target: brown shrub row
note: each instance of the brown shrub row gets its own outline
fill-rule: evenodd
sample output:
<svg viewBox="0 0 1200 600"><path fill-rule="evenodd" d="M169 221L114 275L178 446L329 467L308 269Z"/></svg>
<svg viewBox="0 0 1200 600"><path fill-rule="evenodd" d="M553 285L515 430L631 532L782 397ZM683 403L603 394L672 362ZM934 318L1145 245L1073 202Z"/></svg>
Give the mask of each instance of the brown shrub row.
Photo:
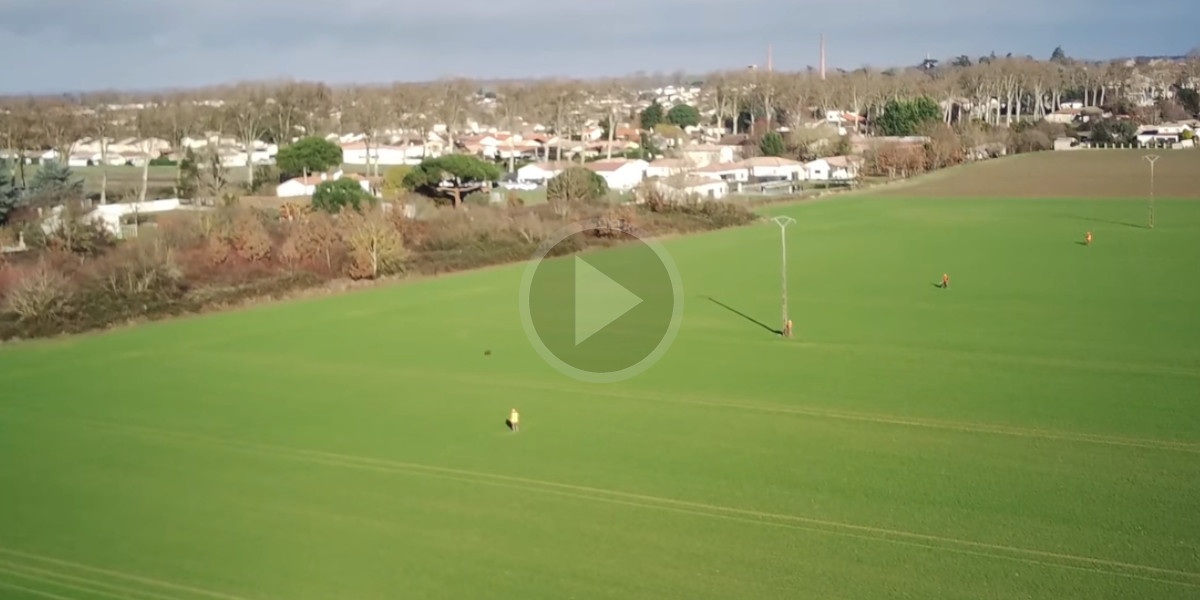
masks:
<svg viewBox="0 0 1200 600"><path fill-rule="evenodd" d="M338 281L369 280L405 274L435 274L524 260L558 229L578 219L596 219L636 227L657 235L722 228L751 222L755 216L744 208L724 203L669 203L655 196L641 206L578 202L526 207L514 202L506 206L471 206L466 209L437 209L418 219L403 218L402 211L382 209L336 214L236 208L180 213L160 218L154 227L142 227L141 236L127 241L81 244L74 241L85 228L91 237L96 231L71 224L63 229L74 237L71 244L59 243L56 232L49 235L32 251L0 258L0 339L25 338L86 331L140 319L177 315L237 304L255 298L278 297ZM616 241L600 230L586 244L607 245Z"/></svg>

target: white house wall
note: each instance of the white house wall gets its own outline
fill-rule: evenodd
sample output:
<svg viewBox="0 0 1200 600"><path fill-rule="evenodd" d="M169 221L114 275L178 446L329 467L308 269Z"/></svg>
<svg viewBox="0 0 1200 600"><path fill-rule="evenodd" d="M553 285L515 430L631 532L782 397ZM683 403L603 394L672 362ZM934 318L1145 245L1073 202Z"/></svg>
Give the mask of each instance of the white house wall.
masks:
<svg viewBox="0 0 1200 600"><path fill-rule="evenodd" d="M277 186L277 197L298 197L311 196L315 191L315 186L307 186L295 180L286 182Z"/></svg>
<svg viewBox="0 0 1200 600"><path fill-rule="evenodd" d="M776 178L795 179L803 169L793 166L784 166L780 167L770 166L757 166L751 168L751 174L757 178Z"/></svg>

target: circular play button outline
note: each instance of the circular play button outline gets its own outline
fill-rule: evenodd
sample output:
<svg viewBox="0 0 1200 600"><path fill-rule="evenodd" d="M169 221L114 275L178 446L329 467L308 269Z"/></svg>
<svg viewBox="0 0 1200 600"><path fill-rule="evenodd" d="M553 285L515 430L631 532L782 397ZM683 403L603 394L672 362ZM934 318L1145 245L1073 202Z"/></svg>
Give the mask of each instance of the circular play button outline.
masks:
<svg viewBox="0 0 1200 600"><path fill-rule="evenodd" d="M681 325L683 313L683 290L681 276L673 260L661 243L637 228L623 223L614 224L606 219L594 219L568 225L556 231L542 243L528 261L522 277L519 293L519 307L522 325L527 337L540 357L563 374L578 380L591 383L613 383L631 378L647 370L665 355L676 336ZM543 341L537 331L530 309L530 290L539 267L553 248L571 236L593 230L605 230L623 233L635 239L652 251L669 277L672 296L671 317L665 332L654 349L634 364L618 370L601 372L582 369L559 358ZM550 260L575 260L578 254L573 253L566 256L550 258Z"/></svg>

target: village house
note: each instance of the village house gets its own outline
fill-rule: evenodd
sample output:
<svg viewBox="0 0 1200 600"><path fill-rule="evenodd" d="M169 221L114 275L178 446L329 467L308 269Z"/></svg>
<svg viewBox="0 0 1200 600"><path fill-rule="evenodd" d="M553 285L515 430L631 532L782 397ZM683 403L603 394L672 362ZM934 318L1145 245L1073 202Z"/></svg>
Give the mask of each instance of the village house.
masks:
<svg viewBox="0 0 1200 600"><path fill-rule="evenodd" d="M645 174L646 177L668 177L688 171L694 168L694 164L685 159L675 158L661 158L650 162Z"/></svg>
<svg viewBox="0 0 1200 600"><path fill-rule="evenodd" d="M137 167L141 167L145 165L155 157L150 154L139 152L125 152L118 155L121 160L121 164Z"/></svg>
<svg viewBox="0 0 1200 600"><path fill-rule="evenodd" d="M735 145L709 144L694 144L680 147L677 152L680 156L698 167L703 167L711 164L732 163L740 157L740 146Z"/></svg>
<svg viewBox="0 0 1200 600"><path fill-rule="evenodd" d="M180 209L181 201L177 198L141 202L123 203L113 203L96 206L88 211L82 218L86 221L101 226L110 234L119 239L123 239L125 235L125 229L122 223L127 217L174 211ZM64 206L56 206L51 208L41 224L41 229L48 234L61 226L61 219ZM24 246L24 240L22 236L19 246Z"/></svg>
<svg viewBox="0 0 1200 600"><path fill-rule="evenodd" d="M83 154L74 153L68 157L67 166L72 168L79 167L93 166L93 159L99 160L99 155Z"/></svg>
<svg viewBox="0 0 1200 600"><path fill-rule="evenodd" d="M344 174L340 169L330 173L313 174L305 177L298 177L287 180L276 187L276 196L281 198L290 197L308 197L314 194L317 186L326 181L335 181L341 179ZM368 178L356 175L351 175L346 177L356 180L364 191L375 193Z"/></svg>
<svg viewBox="0 0 1200 600"><path fill-rule="evenodd" d="M864 159L856 156L834 156L814 160L803 165L803 178L812 181L849 181L857 178Z"/></svg>
<svg viewBox="0 0 1200 600"><path fill-rule="evenodd" d="M642 132L638 129L633 127L618 127L614 134L615 139L630 141L640 141L641 135Z"/></svg>
<svg viewBox="0 0 1200 600"><path fill-rule="evenodd" d="M721 180L733 183L743 183L749 181L750 175L750 169L742 163L711 164L694 170L693 173L697 176L712 179Z"/></svg>
<svg viewBox="0 0 1200 600"><path fill-rule="evenodd" d="M609 150L610 145L606 140L588 144L586 148L585 156L596 157L604 155L606 156ZM611 143L612 153L618 155L637 149L640 145L635 142L618 140Z"/></svg>
<svg viewBox="0 0 1200 600"><path fill-rule="evenodd" d="M104 166L107 162L107 166L125 166L129 160L125 155L113 152L107 152L104 156L99 152L94 152L87 150L81 150L77 149L68 157L67 166L72 167Z"/></svg>
<svg viewBox="0 0 1200 600"><path fill-rule="evenodd" d="M1050 123L1063 124L1070 124L1074 122L1082 120L1082 108L1064 108L1045 115L1044 120Z"/></svg>
<svg viewBox="0 0 1200 600"><path fill-rule="evenodd" d="M824 116L824 123L833 126L837 131L838 135L846 135L848 131L857 131L859 127L865 123L866 119L860 115L840 110L827 110Z"/></svg>
<svg viewBox="0 0 1200 600"><path fill-rule="evenodd" d="M180 143L186 149L200 150L210 145L225 146L232 146L238 144L238 140L230 136L225 136L214 133L207 133L200 136L185 136Z"/></svg>
<svg viewBox="0 0 1200 600"><path fill-rule="evenodd" d="M311 197L315 192L316 186L329 178L327 174L323 173L304 177L293 178L279 184L276 188L276 196L281 198L300 197Z"/></svg>
<svg viewBox="0 0 1200 600"><path fill-rule="evenodd" d="M497 149L496 154L496 158L505 160L512 159L533 159L537 157L541 151L542 145L534 140L525 139L515 136L508 141L501 144Z"/></svg>
<svg viewBox="0 0 1200 600"><path fill-rule="evenodd" d="M645 160L614 159L612 160L603 160L585 164L584 166L604 178L610 189L622 191L634 188L642 181L649 166Z"/></svg>
<svg viewBox="0 0 1200 600"><path fill-rule="evenodd" d="M1193 130L1189 125L1180 123L1165 123L1158 125L1147 125L1139 128L1136 135L1137 142L1142 145L1174 144L1180 142L1184 136L1184 132L1192 132Z"/></svg>
<svg viewBox="0 0 1200 600"><path fill-rule="evenodd" d="M553 137L543 145L545 158L552 158L556 160L566 157L574 157L583 154L587 149L585 143L556 137Z"/></svg>
<svg viewBox="0 0 1200 600"><path fill-rule="evenodd" d="M729 183L725 180L698 176L678 176L654 181L655 188L668 199L679 201L693 199L703 200L708 199L721 199L728 195L730 191Z"/></svg>
<svg viewBox="0 0 1200 600"><path fill-rule="evenodd" d="M401 165L418 163L421 159L424 149L419 146L401 146L372 144L368 151L366 142L352 142L341 145L344 164L361 165L373 164L384 165Z"/></svg>
<svg viewBox="0 0 1200 600"><path fill-rule="evenodd" d="M542 183L556 176L566 169L573 165L565 161L552 161L550 162L533 163L520 167L516 172L516 179L520 182L531 182Z"/></svg>
<svg viewBox="0 0 1200 600"><path fill-rule="evenodd" d="M755 157L742 161L741 165L749 169L750 176L757 179L772 180L795 180L803 178L804 164L797 161L780 157Z"/></svg>

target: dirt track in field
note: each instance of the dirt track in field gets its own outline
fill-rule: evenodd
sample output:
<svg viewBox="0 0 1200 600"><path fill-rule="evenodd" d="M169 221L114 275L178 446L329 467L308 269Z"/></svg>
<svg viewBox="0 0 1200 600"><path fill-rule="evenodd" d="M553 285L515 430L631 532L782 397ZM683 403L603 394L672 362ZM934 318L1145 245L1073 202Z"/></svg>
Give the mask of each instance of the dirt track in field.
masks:
<svg viewBox="0 0 1200 600"><path fill-rule="evenodd" d="M893 197L1097 198L1144 198L1150 194L1150 165L1142 157L1153 152L1132 150L1076 150L1020 155L953 168L879 190L874 194ZM1155 152L1161 157L1155 165L1155 196L1163 198L1200 198L1200 149L1186 150L1163 150Z"/></svg>

